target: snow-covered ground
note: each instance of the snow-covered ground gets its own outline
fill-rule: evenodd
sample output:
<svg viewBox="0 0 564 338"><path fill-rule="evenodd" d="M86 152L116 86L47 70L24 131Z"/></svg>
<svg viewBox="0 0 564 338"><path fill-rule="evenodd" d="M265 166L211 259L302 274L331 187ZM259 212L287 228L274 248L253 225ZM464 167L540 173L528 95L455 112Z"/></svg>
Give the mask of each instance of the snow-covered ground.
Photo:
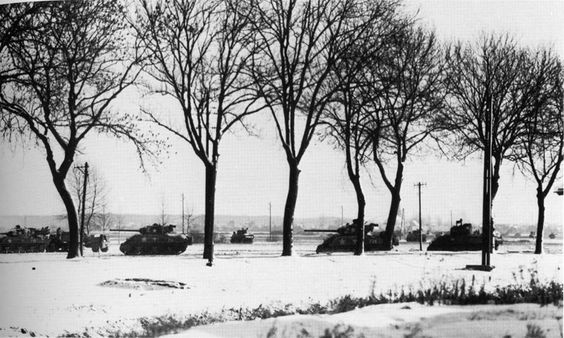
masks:
<svg viewBox="0 0 564 338"><path fill-rule="evenodd" d="M562 338L562 309L554 305L542 306L533 304L458 306L428 306L415 303L400 303L369 306L347 312L330 315L294 315L262 320L246 321L236 321L195 327L166 337L201 338L227 338L268 337L272 338L307 337L429 337L437 338L518 337L527 337L528 326L533 326L543 331L543 335L529 335L533 337Z"/></svg>
<svg viewBox="0 0 564 338"><path fill-rule="evenodd" d="M91 252L81 259L65 260L65 253L0 254L0 336L15 334L23 330L41 335L55 335L86 331L96 334L120 330L124 332L141 327L138 318L171 315L180 317L205 311L219 311L223 308L241 308L272 304L288 304L303 305L314 301L322 302L345 295L367 296L373 289L377 292L408 286L418 287L439 280L459 278L475 279L478 284L485 282L487 286L512 284L522 271L526 276L529 269L537 270L540 280L562 281L562 254L501 253L492 255L493 271L489 273L465 270L466 264L480 264L480 253L451 253L389 252L369 253L359 258L349 254L315 255L304 249L296 248L302 256L278 257L279 252L261 251L258 243L251 246L226 244L217 246L215 265L210 269L200 257L202 245L191 245L185 254L177 256L122 256L114 245L107 254L96 255ZM170 282L147 284L145 280L160 280Z"/></svg>

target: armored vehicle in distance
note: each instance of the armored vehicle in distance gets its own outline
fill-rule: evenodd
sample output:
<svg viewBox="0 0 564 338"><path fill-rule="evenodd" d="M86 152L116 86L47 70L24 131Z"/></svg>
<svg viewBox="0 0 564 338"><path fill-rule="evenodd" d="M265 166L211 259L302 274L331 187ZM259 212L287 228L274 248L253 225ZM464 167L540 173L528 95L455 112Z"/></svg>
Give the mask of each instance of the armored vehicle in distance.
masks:
<svg viewBox="0 0 564 338"><path fill-rule="evenodd" d="M429 251L477 251L482 250L483 247L482 234L476 231L472 233L472 224L468 223L463 223L462 219L456 221L456 225L450 228L450 234L443 235L438 237L430 243L427 249ZM494 232L493 239L493 247L497 250L499 245L502 244L503 240L497 232Z"/></svg>
<svg viewBox="0 0 564 338"><path fill-rule="evenodd" d="M6 236L0 239L0 253L14 253L37 252L44 252L48 246L49 240L49 227L44 227L40 229L21 227L20 225L16 225L13 229L5 233L1 234Z"/></svg>
<svg viewBox="0 0 564 338"><path fill-rule="evenodd" d="M334 230L314 229L303 230L306 232L328 232L333 234L326 238L316 249L316 253L348 252L352 252L356 249L358 225L355 219L351 225L349 223ZM365 233L365 251L386 251L392 249L385 244L384 236L386 234L382 231L378 233L373 230L379 225L371 223L365 225L364 229ZM392 246L396 246L400 243L397 237L393 235L392 242Z"/></svg>
<svg viewBox="0 0 564 338"><path fill-rule="evenodd" d="M254 240L254 235L252 234L247 234L248 228L241 228L232 234L230 241L231 243L238 244L252 244Z"/></svg>
<svg viewBox="0 0 564 338"><path fill-rule="evenodd" d="M120 245L120 251L126 255L177 255L185 251L188 245L192 245L192 238L185 235L172 233L175 225L161 225L155 224L143 227L137 230L125 229L110 229L110 231L139 232L139 234L133 235Z"/></svg>
<svg viewBox="0 0 564 338"><path fill-rule="evenodd" d="M420 230L418 229L411 231L407 233L406 240L408 242L419 242L420 237ZM421 238L422 242L426 242L427 238L427 236L426 234L422 234Z"/></svg>

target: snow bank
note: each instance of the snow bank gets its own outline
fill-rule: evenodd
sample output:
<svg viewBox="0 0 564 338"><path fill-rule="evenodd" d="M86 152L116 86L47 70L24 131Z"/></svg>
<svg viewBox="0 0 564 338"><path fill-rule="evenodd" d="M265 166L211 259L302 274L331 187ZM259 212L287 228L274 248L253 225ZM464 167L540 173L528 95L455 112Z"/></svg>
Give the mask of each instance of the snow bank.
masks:
<svg viewBox="0 0 564 338"><path fill-rule="evenodd" d="M464 270L465 265L480 263L480 253L445 254L403 253L368 253L361 257L344 254L304 256L297 258L251 256L219 257L212 268L205 266L205 260L199 258L201 247L194 244L184 255L132 257L117 254L97 256L90 253L87 257L67 261L64 254L44 253L0 255L0 329L20 328L40 334L57 335L69 332L87 332L102 334L108 330L120 329L124 332L139 327L139 318L169 315L181 317L206 311L214 312L226 308L251 308L269 304L306 304L312 302L324 302L344 295L365 296L372 291L379 292L410 285L416 287L432 281L457 278L476 279L477 284L483 282L490 286L512 284L515 276L530 269L536 270L540 279L562 281L561 256L546 254L541 257L529 254L497 254L492 257L492 263L497 267L490 273ZM103 282L120 279L162 280L184 284L186 288L117 288L100 286Z"/></svg>

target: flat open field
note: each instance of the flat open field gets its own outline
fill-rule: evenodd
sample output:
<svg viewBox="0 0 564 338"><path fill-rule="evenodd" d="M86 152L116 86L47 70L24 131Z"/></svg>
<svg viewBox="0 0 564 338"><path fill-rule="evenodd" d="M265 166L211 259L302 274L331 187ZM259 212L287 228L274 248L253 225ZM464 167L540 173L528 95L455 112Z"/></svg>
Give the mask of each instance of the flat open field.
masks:
<svg viewBox="0 0 564 338"><path fill-rule="evenodd" d="M529 247L509 246L492 256L492 264L497 267L490 273L464 270L466 264L480 264L480 252L446 253L421 253L413 250L419 245L405 244L400 246L397 251L368 253L360 258L348 254L316 255L314 251L318 241L296 241L294 257L280 257L281 243L260 242L249 245L217 244L215 265L210 269L201 258L203 246L199 244L189 246L186 252L177 256L123 256L114 242L108 253L99 256L89 251L81 259L65 260L65 253L0 254L0 336L13 335L23 331L43 335L56 335L87 332L94 335L102 335L118 331L126 332L141 328L139 319L168 315L181 317L206 311L274 304L307 304L314 301L323 302L345 295L367 296L373 289L377 292L401 287L427 285L433 281L463 278L485 284L490 287L515 283L517 277L534 269L541 280L552 280L562 282L562 245L548 246L549 250L541 256L513 251L527 251Z"/></svg>

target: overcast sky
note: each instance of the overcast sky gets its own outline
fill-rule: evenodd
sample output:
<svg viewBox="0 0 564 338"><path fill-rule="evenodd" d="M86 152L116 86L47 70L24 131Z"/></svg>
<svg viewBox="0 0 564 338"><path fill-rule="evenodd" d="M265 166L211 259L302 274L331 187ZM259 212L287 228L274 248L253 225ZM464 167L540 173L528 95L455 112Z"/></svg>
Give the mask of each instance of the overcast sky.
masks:
<svg viewBox="0 0 564 338"><path fill-rule="evenodd" d="M97 170L109 189L108 201L109 211L116 213L160 214L162 202L166 213L181 214L181 193L185 194L186 208L197 214L204 213L204 167L185 142L175 141L169 155L159 167L150 167L147 174L142 173L133 147L114 140L92 135L82 147L84 154L78 158L76 164L86 161ZM272 201L273 215L282 215L287 190L288 170L284 154L274 133L272 121L266 116L258 116L252 120L260 137L250 137L240 130L226 136L221 142L216 199L216 213L238 215L268 215L268 203ZM438 35L444 42L453 39L474 40L483 32L509 32L523 45L551 45L564 57L564 1L413 1L406 1L406 11L418 11L423 23L436 29ZM401 206L408 218L417 214L417 190L413 185L419 181L428 183L423 189L423 215L433 221L440 218L450 221L451 210L454 218L463 218L475 223L481 223L482 160L479 156L461 163L451 162L428 155L419 155L406 164ZM64 213L64 207L52 183L42 150L31 147L24 148L1 141L0 150L0 215L35 215ZM355 196L346 174L343 155L331 146L315 141L308 150L302 162L296 217L340 216L343 205L345 218L353 218L356 212ZM509 161L504 163L499 192L494 203L494 218L497 223L536 223L535 185L520 174ZM364 173L364 187L367 200L367 216L369 220L384 223L389 207L389 194L375 168L370 166ZM551 192L546 201L546 219L549 224L562 224L563 198ZM135 91L129 91L119 100L124 109L136 111L139 99Z"/></svg>

